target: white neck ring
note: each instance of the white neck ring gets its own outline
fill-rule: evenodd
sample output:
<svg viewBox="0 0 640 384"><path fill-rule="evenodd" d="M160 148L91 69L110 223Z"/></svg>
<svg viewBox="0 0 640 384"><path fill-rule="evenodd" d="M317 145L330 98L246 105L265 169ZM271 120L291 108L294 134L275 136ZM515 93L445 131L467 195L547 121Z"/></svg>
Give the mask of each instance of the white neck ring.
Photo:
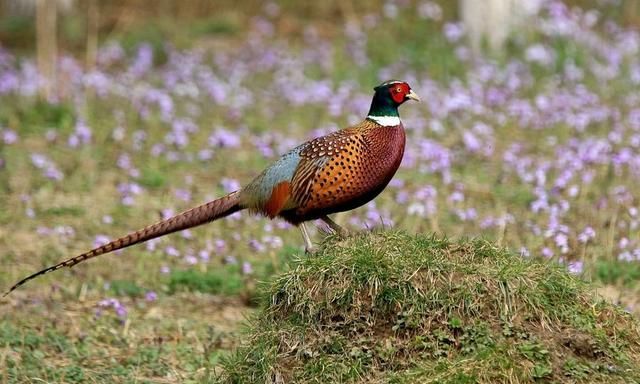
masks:
<svg viewBox="0 0 640 384"><path fill-rule="evenodd" d="M397 116L376 116L368 115L367 118L383 126L389 127L394 126L398 126L401 122L399 117Z"/></svg>

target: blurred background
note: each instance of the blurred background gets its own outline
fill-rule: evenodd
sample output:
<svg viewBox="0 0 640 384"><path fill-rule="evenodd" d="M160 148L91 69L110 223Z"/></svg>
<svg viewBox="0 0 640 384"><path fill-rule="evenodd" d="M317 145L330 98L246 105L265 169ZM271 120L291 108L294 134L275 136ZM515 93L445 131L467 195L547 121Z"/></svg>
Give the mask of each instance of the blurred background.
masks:
<svg viewBox="0 0 640 384"><path fill-rule="evenodd" d="M453 237L484 237L525 257L549 260L599 287L601 293L632 313L640 313L640 210L640 33L640 5L636 0L332 1L190 1L0 0L0 288L5 289L23 276L153 222L239 188L280 155L305 140L357 123L368 111L374 85L394 77L408 81L424 101L399 108L409 138L403 164L388 188L374 201L355 211L336 215L336 221L355 231L394 229ZM137 246L36 280L0 301L0 376L7 371L9 377L38 377L53 381L160 379L170 382L208 378L222 356L236 345L242 321L258 304L257 286L294 265L303 245L297 229L244 212L212 224ZM313 239L319 243L324 235L315 230Z"/></svg>
<svg viewBox="0 0 640 384"><path fill-rule="evenodd" d="M152 5L142 0L123 1L75 0L42 1L34 0L1 0L0 5L0 41L3 47L21 56L37 56L39 73L53 76L56 72L53 58L61 55L70 55L83 60L87 70L95 67L99 45L116 40L126 49L131 49L142 42L151 44L159 54L166 43L179 48L199 46L215 48L217 44L226 44L246 36L247 26L261 16L267 16L277 36L294 42L311 28L322 36L333 37L342 34L344 25L381 10L393 13L412 4L411 0L393 2L367 1L307 3L303 4L293 1L264 2L260 1L221 1L191 0L186 2L159 0ZM521 27L526 26L528 17L536 14L543 6L545 0L493 0L482 2L460 0L456 1L434 1L438 8L424 5L421 13L435 13L427 16L428 22L438 25L458 20L464 25L469 42L475 51L488 46L494 53L503 51L509 37ZM634 0L565 0L564 4L586 8L597 8L600 12L627 27L636 27L640 20L640 6ZM56 85L42 85L45 89ZM161 61L161 57L156 59L156 65Z"/></svg>

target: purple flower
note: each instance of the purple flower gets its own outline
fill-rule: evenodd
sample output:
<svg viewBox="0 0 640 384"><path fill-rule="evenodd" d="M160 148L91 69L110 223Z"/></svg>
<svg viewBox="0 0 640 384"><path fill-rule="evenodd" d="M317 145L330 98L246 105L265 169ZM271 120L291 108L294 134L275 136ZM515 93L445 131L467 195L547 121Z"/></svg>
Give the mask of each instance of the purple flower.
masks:
<svg viewBox="0 0 640 384"><path fill-rule="evenodd" d="M140 185L136 183L131 182L129 183L122 183L118 184L117 189L121 196L121 201L123 205L130 206L134 204L134 195L140 195L144 190Z"/></svg>
<svg viewBox="0 0 640 384"><path fill-rule="evenodd" d="M133 134L133 146L135 150L140 150L147 137L147 133L145 131L141 130L136 130Z"/></svg>
<svg viewBox="0 0 640 384"><path fill-rule="evenodd" d="M174 112L174 104L173 100L169 94L163 90L155 88L146 88L140 100L134 100L138 105L139 113L143 118L148 119L150 116L150 106L156 105L159 109L163 121L168 122L173 118Z"/></svg>
<svg viewBox="0 0 640 384"><path fill-rule="evenodd" d="M158 297L157 293L154 291L147 291L145 295L145 299L146 301L151 302L156 301Z"/></svg>
<svg viewBox="0 0 640 384"><path fill-rule="evenodd" d="M198 259L193 255L186 255L184 259L187 264L190 265L194 265L198 263Z"/></svg>
<svg viewBox="0 0 640 384"><path fill-rule="evenodd" d="M260 253L266 251L266 246L256 239L252 239L250 240L249 241L249 245L252 250Z"/></svg>
<svg viewBox="0 0 640 384"><path fill-rule="evenodd" d="M108 236L104 235L97 235L94 240L93 245L94 248L96 248L106 244L110 242L111 240Z"/></svg>
<svg viewBox="0 0 640 384"><path fill-rule="evenodd" d="M445 23L443 32L445 37L449 42L454 43L458 42L464 35L465 32L462 23Z"/></svg>
<svg viewBox="0 0 640 384"><path fill-rule="evenodd" d="M222 239L216 239L214 244L216 252L219 253L223 252L226 248L226 241Z"/></svg>
<svg viewBox="0 0 640 384"><path fill-rule="evenodd" d="M141 44L138 48L136 57L134 61L129 69L130 73L136 76L140 76L146 73L151 67L153 63L153 50L150 44Z"/></svg>
<svg viewBox="0 0 640 384"><path fill-rule="evenodd" d="M577 261L572 261L568 263L568 269L570 273L575 274L581 274L583 271L584 263L579 260L575 260Z"/></svg>
<svg viewBox="0 0 640 384"><path fill-rule="evenodd" d="M8 145L13 144L18 141L18 136L15 131L8 129L3 129L5 130L0 129L1 136L4 143Z"/></svg>
<svg viewBox="0 0 640 384"><path fill-rule="evenodd" d="M211 160L213 157L213 150L209 149L203 149L198 152L198 159L202 161L204 161Z"/></svg>
<svg viewBox="0 0 640 384"><path fill-rule="evenodd" d="M14 91L19 88L20 81L19 77L16 72L10 71L0 72L0 94L6 94Z"/></svg>
<svg viewBox="0 0 640 384"><path fill-rule="evenodd" d="M83 145L89 144L92 137L92 132L90 128L85 124L83 120L77 120L74 131L69 137L68 141L68 145L73 148Z"/></svg>
<svg viewBox="0 0 640 384"><path fill-rule="evenodd" d="M536 63L545 66L552 64L555 59L554 56L553 51L549 48L541 44L534 44L526 49L525 56L527 61Z"/></svg>
<svg viewBox="0 0 640 384"><path fill-rule="evenodd" d="M580 188L576 185L572 185L568 188L567 193L570 197L577 197L580 191Z"/></svg>
<svg viewBox="0 0 640 384"><path fill-rule="evenodd" d="M426 205L421 203L416 202L411 204L407 207L407 214L410 215L416 215L422 217L427 217L428 215Z"/></svg>
<svg viewBox="0 0 640 384"><path fill-rule="evenodd" d="M172 246L167 246L164 251L168 256L176 257L180 256L180 251L174 247Z"/></svg>
<svg viewBox="0 0 640 384"><path fill-rule="evenodd" d="M409 199L410 196L408 191L404 190L399 190L396 194L395 200L397 204L403 205L407 203Z"/></svg>
<svg viewBox="0 0 640 384"><path fill-rule="evenodd" d="M44 155L36 153L31 154L31 159L32 163L35 167L43 170L43 175L48 178L55 181L61 181L64 177L63 173L57 168L55 164Z"/></svg>
<svg viewBox="0 0 640 384"><path fill-rule="evenodd" d="M585 244L590 240L595 238L596 233L594 229L590 226L587 226L578 236L578 241Z"/></svg>
<svg viewBox="0 0 640 384"><path fill-rule="evenodd" d="M291 224L285 221L281 220L277 221L276 220L275 226L279 229L286 230L291 228L292 226Z"/></svg>
<svg viewBox="0 0 640 384"><path fill-rule="evenodd" d="M176 197L177 198L186 202L192 201L191 200L191 192L185 189L176 189L174 192L174 193Z"/></svg>
<svg viewBox="0 0 640 384"><path fill-rule="evenodd" d="M248 275L253 273L253 268L250 262L246 261L245 260L242 264L242 272L244 275Z"/></svg>
<svg viewBox="0 0 640 384"><path fill-rule="evenodd" d="M260 17L257 17L252 20L253 22L253 29L257 31L260 35L261 36L270 36L274 33L274 29L273 25L269 21L265 19Z"/></svg>
<svg viewBox="0 0 640 384"><path fill-rule="evenodd" d="M165 208L160 211L162 219L165 220L175 215L175 211L173 209L169 208Z"/></svg>
<svg viewBox="0 0 640 384"><path fill-rule="evenodd" d="M283 245L283 241L281 237L273 235L266 235L262 237L262 242L266 245L273 249L277 249L282 247Z"/></svg>
<svg viewBox="0 0 640 384"><path fill-rule="evenodd" d="M125 51L124 50L119 43L112 40L108 43L101 47L98 52L97 59L98 64L102 67L106 67L114 63L123 59L125 55Z"/></svg>
<svg viewBox="0 0 640 384"><path fill-rule="evenodd" d="M497 222L497 220L492 216L485 216L487 217L483 218L479 225L481 227L479 228L485 229L490 228L496 226Z"/></svg>
<svg viewBox="0 0 640 384"><path fill-rule="evenodd" d="M470 208L466 209L457 209L454 211L457 217L462 221L472 221L476 219L477 217L477 212L475 208Z"/></svg>
<svg viewBox="0 0 640 384"><path fill-rule="evenodd" d="M165 137L165 141L167 144L171 144L176 146L180 148L184 148L185 147L189 144L189 140L188 136L185 132L181 131L173 131L168 133Z"/></svg>
<svg viewBox="0 0 640 384"><path fill-rule="evenodd" d="M259 153L264 157L269 158L269 157L273 157L275 153L270 143L266 142L264 139L260 138L255 138L254 140L254 144Z"/></svg>
<svg viewBox="0 0 640 384"><path fill-rule="evenodd" d="M237 180L229 178L222 178L221 182L222 186L226 193L230 193L239 190L241 187L240 183Z"/></svg>
<svg viewBox="0 0 640 384"><path fill-rule="evenodd" d="M94 89L98 95L98 96L103 97L107 96L109 92L112 80L106 73L97 71L93 71L85 74L83 79L85 87Z"/></svg>
<svg viewBox="0 0 640 384"><path fill-rule="evenodd" d="M620 253L617 258L620 261L624 261L629 262L637 260L634 256L632 252L626 251L624 251Z"/></svg>
<svg viewBox="0 0 640 384"><path fill-rule="evenodd" d="M127 309L118 299L112 298L104 299L98 302L98 311L96 314L99 316L101 313L100 309L113 309L117 316L123 319L127 317Z"/></svg>
<svg viewBox="0 0 640 384"><path fill-rule="evenodd" d="M58 235L64 237L72 237L75 235L75 231L72 227L68 226L57 226L52 230Z"/></svg>
<svg viewBox="0 0 640 384"><path fill-rule="evenodd" d="M145 245L147 251L153 251L155 250L160 239L156 238L157 239L152 239L146 242Z"/></svg>
<svg viewBox="0 0 640 384"><path fill-rule="evenodd" d="M627 248L630 242L628 238L626 237L622 237L619 241L618 246L620 249L624 249Z"/></svg>
<svg viewBox="0 0 640 384"><path fill-rule="evenodd" d="M463 142L465 146L465 148L471 152L475 153L480 151L484 146L481 140L472 132L468 131L464 131L463 134Z"/></svg>
<svg viewBox="0 0 640 384"><path fill-rule="evenodd" d="M63 179L64 177L63 173L54 166L51 166L46 168L44 172L44 176L50 179L55 181L59 181Z"/></svg>
<svg viewBox="0 0 640 384"><path fill-rule="evenodd" d="M464 195L462 191L456 190L457 191L453 191L449 196L448 201L452 203L463 202L464 200Z"/></svg>
<svg viewBox="0 0 640 384"><path fill-rule="evenodd" d="M32 155L31 153L31 160L33 165L37 168L41 169L43 168L49 163L47 158L43 155L37 153L33 153Z"/></svg>
<svg viewBox="0 0 640 384"><path fill-rule="evenodd" d="M127 170L131 168L132 166L131 160L129 155L125 153L122 153L118 158L116 162L116 164L119 168Z"/></svg>
<svg viewBox="0 0 640 384"><path fill-rule="evenodd" d="M203 249L198 252L198 257L204 262L208 262L210 259L210 251Z"/></svg>
<svg viewBox="0 0 640 384"><path fill-rule="evenodd" d="M241 142L240 136L234 133L223 128L217 128L212 134L209 138L209 144L215 147L232 148L236 148L240 146Z"/></svg>
<svg viewBox="0 0 640 384"><path fill-rule="evenodd" d="M432 20L437 21L441 20L443 12L441 7L436 2L432 1L426 1L419 4L417 10L419 16L424 19Z"/></svg>
<svg viewBox="0 0 640 384"><path fill-rule="evenodd" d="M158 157L163 153L167 150L166 149L165 145L161 143L157 143L152 146L150 153L153 157Z"/></svg>
<svg viewBox="0 0 640 384"><path fill-rule="evenodd" d="M114 309L118 317L122 318L126 318L127 314L127 308L123 305L117 305L119 306L115 306Z"/></svg>
<svg viewBox="0 0 640 384"><path fill-rule="evenodd" d="M41 236L47 236L51 234L51 229L47 227L42 226L38 226L36 230L36 233Z"/></svg>
<svg viewBox="0 0 640 384"><path fill-rule="evenodd" d="M415 196L416 199L420 200L429 199L433 199L437 197L437 189L431 185L425 185L416 191Z"/></svg>
<svg viewBox="0 0 640 384"><path fill-rule="evenodd" d="M568 237L566 234L562 233L557 233L554 239L556 246L563 249L564 248L568 247Z"/></svg>

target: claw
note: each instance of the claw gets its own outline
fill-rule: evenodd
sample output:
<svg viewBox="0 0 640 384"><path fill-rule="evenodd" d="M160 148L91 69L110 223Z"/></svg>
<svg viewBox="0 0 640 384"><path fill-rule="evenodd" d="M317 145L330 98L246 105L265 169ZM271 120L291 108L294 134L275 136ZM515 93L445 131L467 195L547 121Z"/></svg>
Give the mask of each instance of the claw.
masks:
<svg viewBox="0 0 640 384"><path fill-rule="evenodd" d="M321 217L319 218L326 223L331 229L336 234L343 239L350 236L350 232L339 225L326 215Z"/></svg>

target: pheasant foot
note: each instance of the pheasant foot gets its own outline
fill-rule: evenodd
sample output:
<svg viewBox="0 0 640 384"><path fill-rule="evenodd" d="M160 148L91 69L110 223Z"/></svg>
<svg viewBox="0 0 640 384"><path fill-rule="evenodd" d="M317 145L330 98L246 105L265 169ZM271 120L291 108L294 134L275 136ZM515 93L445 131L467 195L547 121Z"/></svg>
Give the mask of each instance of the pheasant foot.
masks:
<svg viewBox="0 0 640 384"><path fill-rule="evenodd" d="M339 225L334 221L326 215L320 217L320 221L321 220L327 224L331 229L333 231L340 237L343 238L349 237L351 235L350 232Z"/></svg>

